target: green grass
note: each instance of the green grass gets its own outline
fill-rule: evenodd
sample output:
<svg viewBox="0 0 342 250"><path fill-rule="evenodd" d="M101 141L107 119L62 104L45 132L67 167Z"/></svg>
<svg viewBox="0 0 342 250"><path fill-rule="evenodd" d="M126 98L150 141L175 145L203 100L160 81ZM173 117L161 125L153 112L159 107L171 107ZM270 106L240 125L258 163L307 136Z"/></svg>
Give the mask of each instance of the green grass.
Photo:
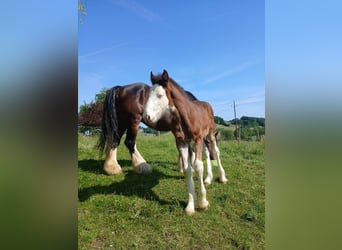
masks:
<svg viewBox="0 0 342 250"><path fill-rule="evenodd" d="M196 210L194 216L188 216L183 212L187 202L187 187L184 177L177 170L178 153L175 146L174 138L170 133L159 137L138 136L137 144L140 152L153 168L152 175L138 175L133 172L128 151L122 143L118 151L118 158L123 170L123 174L116 176L106 176L102 170L103 160L98 160L98 154L94 147L97 141L97 137L86 137L79 134L78 173L79 182L78 205L78 237L79 249L234 249L265 249L265 195L264 142L242 142L238 144L233 141L223 141L219 142L222 163L225 169L228 180L227 184L217 183L218 173L217 167L213 167L215 181L207 188L207 198L210 203L209 209L205 211ZM194 179L197 193L198 183L196 173Z"/></svg>

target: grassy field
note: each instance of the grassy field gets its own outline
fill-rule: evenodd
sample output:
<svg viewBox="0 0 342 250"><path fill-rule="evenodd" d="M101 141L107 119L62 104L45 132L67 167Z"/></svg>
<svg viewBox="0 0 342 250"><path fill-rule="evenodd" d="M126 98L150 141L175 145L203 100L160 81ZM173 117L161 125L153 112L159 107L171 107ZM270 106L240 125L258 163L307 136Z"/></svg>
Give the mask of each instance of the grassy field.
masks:
<svg viewBox="0 0 342 250"><path fill-rule="evenodd" d="M207 189L207 198L210 203L209 209L205 211L198 211L192 216L187 216L183 211L187 202L187 187L184 177L177 170L177 160L178 154L172 134L168 134L157 137L138 136L137 144L140 152L153 168L152 175L138 175L133 172L128 151L122 143L118 151L118 158L124 173L118 176L106 176L102 170L103 160L98 160L98 154L94 147L97 141L97 137L86 137L79 134L78 169L79 187L78 196L78 239L79 249L234 249L265 249L265 187L264 142L242 142L238 144L233 141L223 141L219 142L222 163L225 169L228 180L227 184L217 183L218 173L217 167L213 166L213 171L215 180ZM198 182L195 174L195 185L197 193Z"/></svg>

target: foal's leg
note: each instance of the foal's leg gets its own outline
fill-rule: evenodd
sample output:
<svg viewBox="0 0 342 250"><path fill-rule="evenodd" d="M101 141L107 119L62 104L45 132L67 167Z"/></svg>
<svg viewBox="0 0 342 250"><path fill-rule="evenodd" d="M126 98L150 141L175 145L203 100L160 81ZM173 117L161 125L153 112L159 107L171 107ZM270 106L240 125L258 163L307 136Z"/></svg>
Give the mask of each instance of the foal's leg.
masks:
<svg viewBox="0 0 342 250"><path fill-rule="evenodd" d="M203 180L203 172L204 168L202 158L202 154L203 140L199 140L196 144L196 151L195 168L198 174L199 184L199 195L200 193L199 207L202 209L207 209L209 205L209 203L206 198L206 191L205 186Z"/></svg>
<svg viewBox="0 0 342 250"><path fill-rule="evenodd" d="M178 163L179 171L180 173L184 173L185 166L184 168L183 163L181 155L179 153L178 159Z"/></svg>
<svg viewBox="0 0 342 250"><path fill-rule="evenodd" d="M181 144L183 145L176 144L178 145L178 149L181 156L182 162L184 168L187 181L188 192L189 198L188 203L185 209L186 214L190 215L195 213L195 207L194 203L195 195L193 178L192 173L192 169L189 162L189 149L188 151L189 146L186 144Z"/></svg>
<svg viewBox="0 0 342 250"><path fill-rule="evenodd" d="M139 124L140 123L135 122L133 127L127 129L127 133L125 141L125 144L129 150L130 154L131 154L131 158L134 171L139 174L148 174L152 172L152 171L151 167L147 164L145 160L139 152L136 146L136 137L138 132Z"/></svg>
<svg viewBox="0 0 342 250"><path fill-rule="evenodd" d="M185 166L184 167L182 157L180 152L179 151L178 160L178 164L179 172L184 174ZM176 143L177 149L179 149L179 146L177 140Z"/></svg>
<svg viewBox="0 0 342 250"><path fill-rule="evenodd" d="M205 184L210 185L212 181L213 177L212 168L210 157L210 153L208 148L205 144L203 146L203 150L205 155L207 171L207 175L204 181Z"/></svg>
<svg viewBox="0 0 342 250"><path fill-rule="evenodd" d="M220 175L219 182L224 183L225 183L229 180L226 177L224 169L223 169L219 155L220 155L220 152L215 140L216 139L212 140L211 141L211 142L213 146L214 156L217 161L218 167L219 165L219 169Z"/></svg>

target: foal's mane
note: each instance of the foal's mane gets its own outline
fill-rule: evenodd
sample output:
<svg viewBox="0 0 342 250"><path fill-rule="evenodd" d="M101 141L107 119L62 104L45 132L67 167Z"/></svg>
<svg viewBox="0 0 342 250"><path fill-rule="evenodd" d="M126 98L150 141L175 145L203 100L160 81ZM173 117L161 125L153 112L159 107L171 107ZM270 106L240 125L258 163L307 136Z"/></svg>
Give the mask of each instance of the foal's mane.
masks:
<svg viewBox="0 0 342 250"><path fill-rule="evenodd" d="M184 88L179 85L176 81L171 78L169 78L169 82L171 82L175 87L177 89L185 96L183 97L189 98L189 94L187 93L190 93L193 97L192 93L189 92L184 90Z"/></svg>
<svg viewBox="0 0 342 250"><path fill-rule="evenodd" d="M197 101L198 99L189 91L187 91L176 82L176 81L169 77L169 82L171 82L184 96L186 98L192 101ZM156 76L154 76L158 79L162 79L162 74L161 74Z"/></svg>

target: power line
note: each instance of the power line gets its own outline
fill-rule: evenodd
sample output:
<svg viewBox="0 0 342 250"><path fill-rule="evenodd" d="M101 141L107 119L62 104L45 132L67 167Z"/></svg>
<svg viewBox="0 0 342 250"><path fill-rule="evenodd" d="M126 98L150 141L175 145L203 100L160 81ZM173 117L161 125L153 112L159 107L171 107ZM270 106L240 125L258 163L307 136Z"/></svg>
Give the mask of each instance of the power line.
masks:
<svg viewBox="0 0 342 250"><path fill-rule="evenodd" d="M240 131L239 127L237 123L236 113L236 109L235 100L233 100L233 104L234 112L235 122L233 123L235 123L236 139L238 142L239 144L240 140Z"/></svg>

